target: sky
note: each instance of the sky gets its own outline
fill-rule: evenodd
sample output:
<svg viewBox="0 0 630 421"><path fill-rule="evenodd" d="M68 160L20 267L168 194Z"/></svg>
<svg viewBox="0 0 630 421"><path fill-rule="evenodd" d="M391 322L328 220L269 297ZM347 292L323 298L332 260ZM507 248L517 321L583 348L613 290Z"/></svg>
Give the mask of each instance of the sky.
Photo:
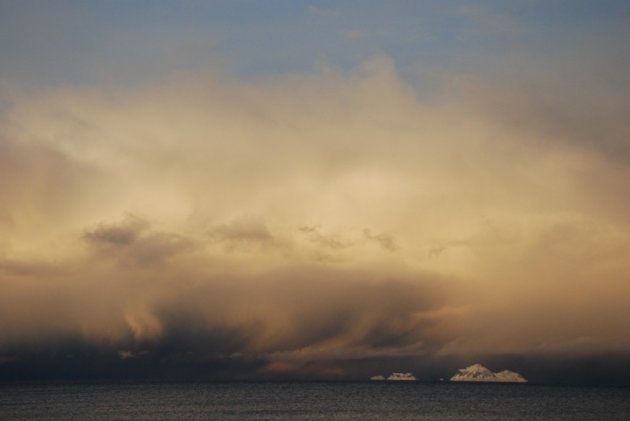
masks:
<svg viewBox="0 0 630 421"><path fill-rule="evenodd" d="M538 383L630 385L630 125L630 6L624 1L541 0L519 1L34 1L0 0L0 381L44 379L135 380L361 379L394 371L413 371L421 381L448 378L459 368L478 362L496 371L511 369Z"/></svg>

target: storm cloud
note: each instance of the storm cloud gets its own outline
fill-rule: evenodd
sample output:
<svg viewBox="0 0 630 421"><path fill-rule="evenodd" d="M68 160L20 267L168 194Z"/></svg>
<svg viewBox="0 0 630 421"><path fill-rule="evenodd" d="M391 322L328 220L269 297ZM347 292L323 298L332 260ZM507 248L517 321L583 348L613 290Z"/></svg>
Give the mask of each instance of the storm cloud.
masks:
<svg viewBox="0 0 630 421"><path fill-rule="evenodd" d="M55 367L63 366L76 378L131 374L144 378L361 378L386 369L406 371L412 368L435 380L475 356L520 369L542 382L570 376L560 361L586 361L591 378L597 378L595 356L608 355L613 366L627 366L630 286L630 161L627 118L628 98L627 46L606 33L593 35L590 47L551 57L535 54L501 58L503 78L492 77L493 62L480 61L478 74L431 74L432 91L422 93L386 54L375 54L351 71L326 64L313 71L253 79L240 78L214 67L122 88L69 85L31 91L3 89L0 150L0 375L9 378L64 377ZM599 79L595 77L610 58L619 63ZM559 368L554 379L539 373L554 364Z"/></svg>

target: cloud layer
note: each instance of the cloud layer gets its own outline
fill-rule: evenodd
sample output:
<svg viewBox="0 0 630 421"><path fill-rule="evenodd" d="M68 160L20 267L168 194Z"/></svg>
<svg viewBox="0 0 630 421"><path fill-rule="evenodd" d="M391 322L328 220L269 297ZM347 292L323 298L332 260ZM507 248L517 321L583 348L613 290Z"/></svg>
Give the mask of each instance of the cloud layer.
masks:
<svg viewBox="0 0 630 421"><path fill-rule="evenodd" d="M445 80L439 94L423 98L399 76L393 61L377 55L351 73L325 67L316 72L245 82L212 70L118 92L71 86L34 94L11 93L0 137L0 361L16 361L44 344L75 343L104 350L121 362L161 357L176 361L244 361L250 376L300 374L343 378L357 361L450 358L483 354L586 354L629 351L630 311L627 306L630 244L630 177L624 116L628 98L600 84L586 86L583 94L547 96L547 79L523 69L520 85L473 78Z"/></svg>

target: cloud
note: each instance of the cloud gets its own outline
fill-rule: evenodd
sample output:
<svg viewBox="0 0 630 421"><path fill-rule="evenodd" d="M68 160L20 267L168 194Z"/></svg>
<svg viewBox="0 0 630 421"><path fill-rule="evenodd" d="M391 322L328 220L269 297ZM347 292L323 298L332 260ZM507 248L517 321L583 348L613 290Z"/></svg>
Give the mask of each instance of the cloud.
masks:
<svg viewBox="0 0 630 421"><path fill-rule="evenodd" d="M157 232L150 230L150 224L147 220L128 214L121 223L107 224L100 223L97 227L84 233L83 238L101 253L117 256L128 263L133 265L143 263L155 263L180 253L190 246L190 240L178 234L163 232Z"/></svg>
<svg viewBox="0 0 630 421"><path fill-rule="evenodd" d="M385 233L374 234L368 229L364 229L363 233L368 240L371 240L376 242L385 249L393 252L397 250L398 248L393 237Z"/></svg>
<svg viewBox="0 0 630 421"><path fill-rule="evenodd" d="M338 234L326 234L321 232L319 226L304 226L299 228L299 231L308 237L309 241L323 248L326 248L334 250L338 250L350 247L356 244L357 241L349 238L343 238Z"/></svg>
<svg viewBox="0 0 630 421"><path fill-rule="evenodd" d="M276 248L284 248L290 246L284 239L272 234L268 227L264 223L253 220L237 220L229 223L216 226L210 229L209 234L211 242L225 244L229 250L248 250L267 247Z"/></svg>
<svg viewBox="0 0 630 421"><path fill-rule="evenodd" d="M129 215L123 223L118 225L106 225L100 224L94 229L85 233L84 238L88 241L97 244L104 244L118 247L130 245L135 242L142 231L147 228L148 223L136 217Z"/></svg>
<svg viewBox="0 0 630 421"><path fill-rule="evenodd" d="M585 92L598 92L597 104L589 103L589 95L547 99L544 79L529 78L537 89L474 78L449 84L434 98L421 98L398 74L395 63L379 55L349 74L333 69L247 82L216 73L195 75L118 91L69 86L46 92L16 95L4 117L0 140L0 254L0 355L4 361L29 360L43 349L83 349L83 356L119 364L150 364L163 358L182 368L208 363L212 373L253 371L252 376L326 373L331 376L351 376L376 361L386 364L472 355L622 353L630 349L626 332L630 316L625 302L630 244L626 194L628 163L623 151L622 99L600 86L585 86ZM602 102L610 112L587 112Z"/></svg>

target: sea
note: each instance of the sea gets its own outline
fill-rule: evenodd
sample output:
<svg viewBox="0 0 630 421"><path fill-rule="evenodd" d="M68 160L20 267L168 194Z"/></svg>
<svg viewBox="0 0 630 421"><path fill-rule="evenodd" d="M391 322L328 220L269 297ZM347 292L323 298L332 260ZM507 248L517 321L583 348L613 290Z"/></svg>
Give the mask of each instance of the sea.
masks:
<svg viewBox="0 0 630 421"><path fill-rule="evenodd" d="M283 420L567 420L630 420L630 388L563 387L522 384L481 384L401 382L279 382L254 383L235 382L231 383L157 384L91 384L81 383L59 384L0 384L0 419L5 420Z"/></svg>

